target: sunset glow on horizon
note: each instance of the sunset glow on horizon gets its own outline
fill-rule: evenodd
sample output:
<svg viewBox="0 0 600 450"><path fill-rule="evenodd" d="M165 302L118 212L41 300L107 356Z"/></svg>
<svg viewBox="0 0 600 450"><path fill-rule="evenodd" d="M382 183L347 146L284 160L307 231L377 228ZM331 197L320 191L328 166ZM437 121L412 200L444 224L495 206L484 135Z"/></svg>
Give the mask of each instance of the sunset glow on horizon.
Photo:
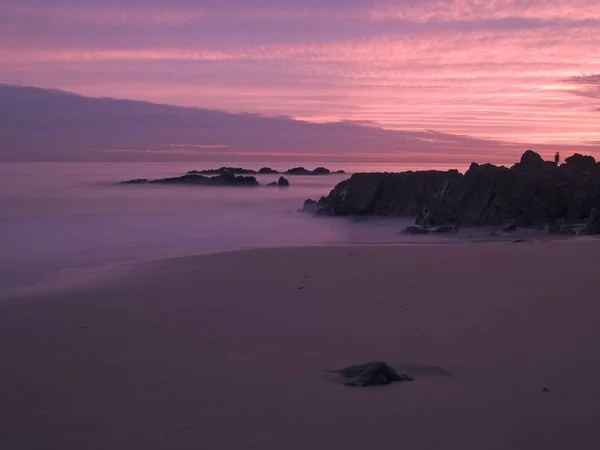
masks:
<svg viewBox="0 0 600 450"><path fill-rule="evenodd" d="M62 89L90 96L122 98L274 116L281 115L317 123L355 121L394 130L438 132L506 142L549 145L590 145L590 153L600 152L600 2L596 0L547 1L521 0L408 0L386 1L334 0L176 0L167 2L135 0L75 1L10 0L0 7L0 82Z"/></svg>

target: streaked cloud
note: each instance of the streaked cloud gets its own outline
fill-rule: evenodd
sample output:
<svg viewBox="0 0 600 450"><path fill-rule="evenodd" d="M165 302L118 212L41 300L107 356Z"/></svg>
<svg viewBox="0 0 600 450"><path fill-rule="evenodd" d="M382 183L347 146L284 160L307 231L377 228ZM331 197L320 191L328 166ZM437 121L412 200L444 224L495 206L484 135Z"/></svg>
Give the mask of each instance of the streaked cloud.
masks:
<svg viewBox="0 0 600 450"><path fill-rule="evenodd" d="M283 115L318 123L348 120L412 133L432 129L444 134L543 145L583 144L600 140L597 107L599 88L595 74L600 73L600 3L596 0L549 0L542 3L532 0L407 0L385 1L347 0L174 0L169 2L146 0L86 0L74 1L7 0L0 18L0 81L66 89L93 96L108 96L278 116Z"/></svg>

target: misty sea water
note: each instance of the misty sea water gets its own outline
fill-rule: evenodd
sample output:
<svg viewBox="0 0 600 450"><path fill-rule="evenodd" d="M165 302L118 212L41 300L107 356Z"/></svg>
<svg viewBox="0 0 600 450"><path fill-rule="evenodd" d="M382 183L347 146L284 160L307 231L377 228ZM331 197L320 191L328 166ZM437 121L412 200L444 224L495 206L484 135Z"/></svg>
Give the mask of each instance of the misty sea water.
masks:
<svg viewBox="0 0 600 450"><path fill-rule="evenodd" d="M259 187L253 188L190 186L119 185L120 181L135 178L157 178L181 175L189 170L230 165L258 168L266 164L177 163L0 163L0 295L11 295L20 291L60 280L68 283L92 270L135 261L250 248L290 246L448 241L447 237L416 237L399 233L412 220L379 218L359 219L318 217L298 211L306 198L317 198L328 193L336 184L351 175L309 176L290 176L291 187L287 188ZM355 165L343 169L355 171L372 171L374 167ZM276 175L257 176L262 185L277 179ZM276 169L290 168L294 164L287 164ZM318 164L304 166L313 168Z"/></svg>

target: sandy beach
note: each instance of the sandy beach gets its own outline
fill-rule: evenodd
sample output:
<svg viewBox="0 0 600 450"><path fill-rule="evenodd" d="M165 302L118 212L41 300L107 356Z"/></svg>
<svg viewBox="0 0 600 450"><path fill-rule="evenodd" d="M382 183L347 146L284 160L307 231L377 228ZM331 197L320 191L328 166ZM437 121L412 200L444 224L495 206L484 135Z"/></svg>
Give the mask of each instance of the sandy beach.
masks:
<svg viewBox="0 0 600 450"><path fill-rule="evenodd" d="M319 247L251 250L155 261L141 266L121 277L27 298L4 299L0 304L0 405L0 448L9 450L34 449L228 449L506 449L592 449L600 443L600 382L600 298L598 294L599 239L545 243ZM378 359L414 376L415 381L374 388L350 388L334 383L326 370Z"/></svg>

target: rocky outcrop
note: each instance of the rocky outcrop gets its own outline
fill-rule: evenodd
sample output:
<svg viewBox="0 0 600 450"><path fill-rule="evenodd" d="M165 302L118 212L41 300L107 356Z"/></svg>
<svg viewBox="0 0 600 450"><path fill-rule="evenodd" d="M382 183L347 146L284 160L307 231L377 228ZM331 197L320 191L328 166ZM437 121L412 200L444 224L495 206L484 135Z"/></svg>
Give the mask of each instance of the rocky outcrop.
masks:
<svg viewBox="0 0 600 450"><path fill-rule="evenodd" d="M255 177L251 176L237 176L231 173L224 173L217 176L211 177L190 173L179 177L151 180L140 179L122 182L122 184L152 184L175 185L196 185L219 186L234 186L247 187L258 186L259 184Z"/></svg>
<svg viewBox="0 0 600 450"><path fill-rule="evenodd" d="M337 370L330 371L333 373L339 375L344 385L355 387L363 387L383 385L387 385L394 382L413 381L412 377L406 374L399 374L387 363L379 361L375 361L364 364L356 365Z"/></svg>
<svg viewBox="0 0 600 450"><path fill-rule="evenodd" d="M132 179L134 180L130 180L122 182L120 183L122 184L145 184L149 182L149 180L147 179Z"/></svg>
<svg viewBox="0 0 600 450"><path fill-rule="evenodd" d="M269 167L262 167L264 168L259 169L258 173L261 174L279 174L279 172Z"/></svg>
<svg viewBox="0 0 600 450"><path fill-rule="evenodd" d="M591 156L582 155L578 153L576 153L570 157L566 158L564 166L570 168L572 167L582 169L595 169L598 167L595 158Z"/></svg>
<svg viewBox="0 0 600 450"><path fill-rule="evenodd" d="M322 214L345 215L416 216L416 224L424 227L457 226L497 226L499 233L513 232L517 227L549 228L549 224L560 223L562 228L551 228L565 234L574 232L571 225L585 222L590 217L587 228L590 233L595 229L594 217L590 215L592 208L600 202L600 166L593 157L576 154L570 157L560 166L544 160L535 152L529 150L524 153L519 162L510 168L502 166L472 164L464 176L456 171L425 171L419 172L355 174L349 179L338 184L324 200L319 202L316 208L312 205L310 209Z"/></svg>
<svg viewBox="0 0 600 450"><path fill-rule="evenodd" d="M333 173L330 170L324 167L318 167L313 170L309 170L303 167L295 167L290 169L285 172L286 175L329 175ZM342 172L338 171L337 173L344 173L342 170Z"/></svg>
<svg viewBox="0 0 600 450"><path fill-rule="evenodd" d="M236 167L221 167L217 169L194 170L188 172L188 174L195 175L208 175L229 174L256 174L257 172L253 170L249 169L242 168Z"/></svg>
<svg viewBox="0 0 600 450"><path fill-rule="evenodd" d="M583 235L596 235L600 234L600 206L595 206L592 210L589 216L585 227L582 232Z"/></svg>
<svg viewBox="0 0 600 450"><path fill-rule="evenodd" d="M499 226L510 220L514 222L513 229L517 226L542 227L549 221L560 219L567 223L573 223L586 219L596 201L600 196L600 176L580 170L574 170L546 162L531 155L525 156L521 161L510 169L487 164L483 165L472 164L461 182L453 186L439 199L426 206L417 217L417 223L428 225L457 224L465 226L490 225Z"/></svg>
<svg viewBox="0 0 600 450"><path fill-rule="evenodd" d="M279 177L278 181L269 183L267 186L274 186L283 187L287 187L291 184L289 182L286 178L282 177Z"/></svg>
<svg viewBox="0 0 600 450"><path fill-rule="evenodd" d="M460 182L462 175L455 171L444 172L438 171L426 171L422 172L384 173L361 173L352 175L350 179L343 181L336 186L327 197L320 202L319 213L333 215L366 215L401 216L414 217L418 215L425 206L435 199L441 196L454 185Z"/></svg>

